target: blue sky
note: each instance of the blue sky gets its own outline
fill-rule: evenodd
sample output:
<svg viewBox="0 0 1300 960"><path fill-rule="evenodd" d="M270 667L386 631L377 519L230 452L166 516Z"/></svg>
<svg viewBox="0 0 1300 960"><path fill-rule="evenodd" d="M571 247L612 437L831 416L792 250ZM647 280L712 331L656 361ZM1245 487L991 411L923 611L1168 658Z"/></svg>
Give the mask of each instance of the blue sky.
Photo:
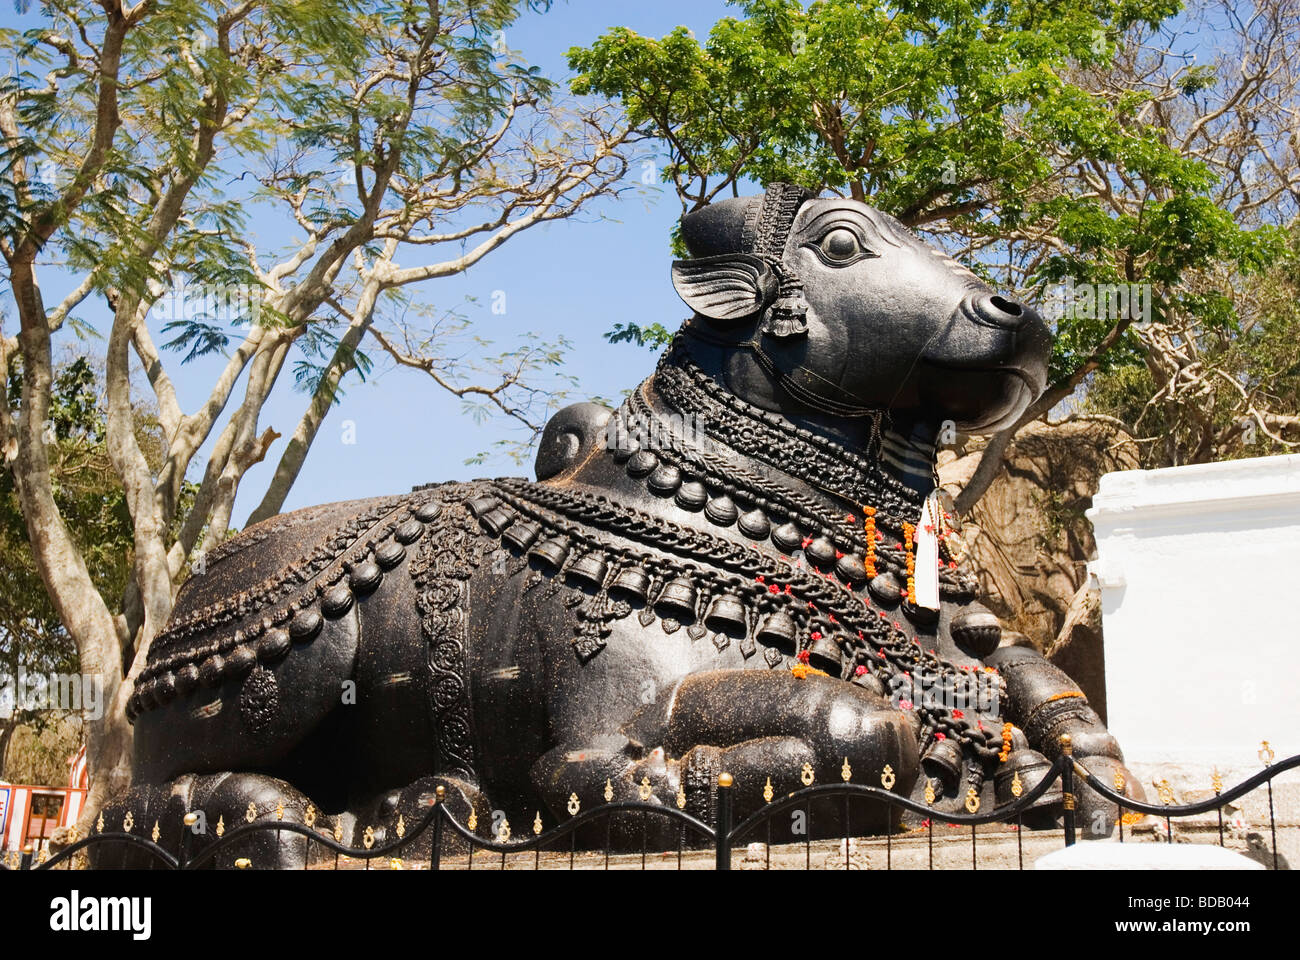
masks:
<svg viewBox="0 0 1300 960"><path fill-rule="evenodd" d="M548 340L562 334L574 343L566 370L580 385L569 394L572 402L594 397L616 398L651 372L656 355L644 347L608 344L601 335L619 321L660 322L672 328L688 313L669 283L669 233L681 207L671 188L630 191L625 200L607 201L586 217L538 226L515 237L463 275L418 285L414 295L437 310L459 307L474 324L471 333L494 340L496 349L511 347L527 332ZM480 423L462 412L461 401L439 389L423 372L393 367L375 343L363 346L380 365L364 384L349 378L345 395L324 423L284 509L406 490L419 483L484 476L531 474L531 460L521 466L502 454L475 466L464 462L501 439L520 436L502 416ZM566 49L589 44L609 27L622 26L658 37L683 24L703 38L717 19L737 12L722 2L602 2L598 0L558 0L546 14L525 13L507 33L506 44L567 88ZM232 522L240 528L261 498L280 455L309 398L293 389L292 356L262 414L260 424L284 435L243 479ZM212 355L181 366L181 354L163 352L184 410L191 413L204 399L226 358ZM55 304L73 281L49 264L40 273L46 301ZM100 300L87 300L76 315L105 332L109 317ZM249 224L259 235L261 250L285 234L281 223L262 222L260 214ZM221 428L219 423L189 473L195 479L202 476L203 458ZM37 8L5 24L24 28L40 22ZM159 346L171 337L152 314L149 326ZM493 291L505 292L505 315L491 312ZM243 389L242 379L226 410L236 409ZM74 335L65 329L57 339L71 348ZM103 353L103 341L88 348ZM641 169L630 172L639 185Z"/></svg>
<svg viewBox="0 0 1300 960"><path fill-rule="evenodd" d="M547 339L563 334L574 343L566 371L579 379L572 401L595 396L615 398L652 371L655 354L632 345L610 345L600 336L617 321L658 322L673 326L687 314L669 283L668 236L681 207L670 189L601 205L603 218L545 224L517 236L463 275L422 285L417 295L435 307L459 305L467 295L478 300L464 308L479 334L506 348L529 331ZM405 490L420 483L482 476L531 474L531 462L520 466L500 455L481 465L465 465L466 459L517 433L499 416L480 424L462 412L460 401L442 391L423 373L398 367L360 384L353 379L342 401L330 414L283 509ZM546 14L527 14L507 32L506 43L551 77L565 81L570 76L563 52L575 45L587 45L609 27L623 25L643 34L660 36L682 23L703 37L715 21L730 12L722 2L615 3L598 0L561 0ZM304 408L306 397L292 390L286 375L263 412L262 424L289 436ZM239 527L259 501L285 440L280 440L266 460L246 474L232 521ZM506 314L491 313L493 290L506 292ZM345 420L354 425L354 444L345 444Z"/></svg>
<svg viewBox="0 0 1300 960"><path fill-rule="evenodd" d="M605 218L549 223L520 234L461 276L420 285L417 295L437 307L458 305L467 295L478 300L464 308L475 324L474 332L506 348L528 331L547 339L563 333L575 344L566 371L579 379L573 402L595 396L616 398L651 372L656 354L628 344L610 345L600 336L618 321L677 323L688 313L670 285L668 237L681 205L669 188L655 195L644 191L598 208ZM440 390L424 373L398 368L360 384L354 380L322 428L284 509L402 490L430 481L531 472L531 462L521 466L504 457L469 466L464 460L517 433L500 417L480 424L461 412L461 401ZM563 52L575 45L587 45L608 28L620 25L656 37L682 23L703 37L715 21L730 12L722 2L613 3L596 0L561 0L546 14L527 14L507 32L506 43L551 77L565 81L569 75ZM264 410L261 424L290 435L305 406L306 397L292 390L286 374ZM238 527L258 503L285 440L280 440L266 460L247 473L233 518ZM491 313L493 290L506 293L506 314ZM345 420L355 425L355 444L343 444ZM209 378L199 375L193 403Z"/></svg>

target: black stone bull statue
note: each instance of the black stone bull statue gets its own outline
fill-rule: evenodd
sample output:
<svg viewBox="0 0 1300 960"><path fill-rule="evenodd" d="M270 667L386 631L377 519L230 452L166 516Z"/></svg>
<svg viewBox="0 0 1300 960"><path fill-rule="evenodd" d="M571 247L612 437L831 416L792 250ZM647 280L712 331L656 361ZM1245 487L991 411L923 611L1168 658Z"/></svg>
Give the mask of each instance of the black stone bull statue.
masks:
<svg viewBox="0 0 1300 960"><path fill-rule="evenodd" d="M720 772L733 775L738 818L807 782L836 782L846 761L858 782L878 782L888 766L896 794L921 798L929 788L937 815L962 808L972 789L987 808L1038 782L1068 733L1076 756L1107 782L1124 771L1121 751L1071 679L1025 646L1001 646L1001 628L949 551L947 519L933 497L935 441L942 425L983 432L1012 421L1043 390L1050 337L1041 319L870 206L776 183L761 197L727 199L684 217L681 232L691 258L673 264L673 284L694 312L655 370L616 413L591 403L565 408L547 424L536 461L537 478L434 484L411 493L299 510L253 526L208 555L205 572L189 579L137 682L128 709L135 728L135 785L110 808L146 824L202 809L209 830L288 807L299 820L308 806L354 845L369 825L381 841L399 813L413 823L440 785L463 822L472 811L485 830L497 810L518 825L565 820L571 794L585 806L645 794L710 821ZM1118 811L1084 787L1078 800L1084 836L1109 835ZM255 866L291 866L303 847L272 843L254 853ZM853 832L891 830L884 807L854 812ZM1057 784L1034 813L1050 823L1064 804ZM812 818L818 833L844 829L835 805ZM651 843L677 844L675 823L649 826ZM612 841L641 842L641 820Z"/></svg>

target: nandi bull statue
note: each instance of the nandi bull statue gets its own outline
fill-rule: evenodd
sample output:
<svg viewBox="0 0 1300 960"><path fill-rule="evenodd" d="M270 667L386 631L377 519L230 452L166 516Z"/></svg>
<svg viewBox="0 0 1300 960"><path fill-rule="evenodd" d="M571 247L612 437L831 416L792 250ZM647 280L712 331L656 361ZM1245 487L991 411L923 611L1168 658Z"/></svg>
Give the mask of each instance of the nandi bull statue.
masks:
<svg viewBox="0 0 1300 960"><path fill-rule="evenodd" d="M564 821L571 795L588 805L646 795L710 821L719 773L732 774L737 818L806 781L837 782L844 764L872 783L889 767L895 794L932 798L937 813L960 809L972 789L987 808L1037 784L1069 734L1075 756L1106 782L1125 772L1120 749L1071 679L1025 646L1001 646L999 621L976 601L975 579L954 562L934 487L935 444L941 425L984 432L1014 420L1043 389L1051 337L1034 310L998 295L968 270L868 205L776 183L761 197L727 199L683 217L680 231L691 258L672 264L674 287L694 312L655 370L616 413L591 403L565 408L545 427L533 482L511 479L430 485L412 493L305 509L258 524L221 546L185 586L129 702L135 729L135 786L112 806L145 824L201 809L210 825L309 807L356 845L364 828L417 819L439 785L462 821L502 811L517 824ZM1084 786L1079 799L1083 835L1109 833L1118 811ZM286 843L259 851L255 864L292 866L303 846ZM854 832L892 830L884 806L854 814ZM1058 783L1035 812L1050 822L1064 802ZM815 830L840 831L838 812L817 811ZM675 846L678 826L665 822L665 842Z"/></svg>

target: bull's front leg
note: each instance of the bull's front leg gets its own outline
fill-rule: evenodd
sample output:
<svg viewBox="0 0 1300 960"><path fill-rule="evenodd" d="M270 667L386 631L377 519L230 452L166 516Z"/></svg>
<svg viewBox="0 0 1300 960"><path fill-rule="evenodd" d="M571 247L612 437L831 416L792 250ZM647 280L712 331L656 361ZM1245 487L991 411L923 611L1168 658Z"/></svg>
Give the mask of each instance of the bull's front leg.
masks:
<svg viewBox="0 0 1300 960"><path fill-rule="evenodd" d="M986 658L986 663L996 668L1005 681L1008 701L1003 710L1005 718L1023 731L1031 747L1054 761L1063 751L1062 736L1069 735L1072 755L1103 783L1115 785L1117 773L1123 780L1125 796L1139 800L1145 799L1140 786L1125 766L1121 748L1073 680L1030 647L1001 647ZM1091 839L1101 839L1112 835L1119 812L1118 807L1084 784L1076 782L1076 819L1081 836Z"/></svg>
<svg viewBox="0 0 1300 960"><path fill-rule="evenodd" d="M814 675L800 679L786 672L714 671L685 677L666 697L637 711L616 735L559 747L545 754L533 767L534 784L557 816L573 793L593 798L602 796L608 783L616 800L637 799L647 791L661 803L677 807L679 795L685 797L685 811L708 823L713 823L719 774L730 773L734 783L734 811L737 823L765 805L765 786L770 782L774 799L802 788L807 777L820 784L840 782L843 765L847 760L857 782L877 782L887 764L894 774L895 792L906 796L915 781L919 766L914 732L903 715L884 699L840 680ZM880 810L857 810L852 825L856 833L885 829L883 805ZM833 810L813 811L815 834L840 832L840 804ZM675 840L678 827L665 821L660 837Z"/></svg>

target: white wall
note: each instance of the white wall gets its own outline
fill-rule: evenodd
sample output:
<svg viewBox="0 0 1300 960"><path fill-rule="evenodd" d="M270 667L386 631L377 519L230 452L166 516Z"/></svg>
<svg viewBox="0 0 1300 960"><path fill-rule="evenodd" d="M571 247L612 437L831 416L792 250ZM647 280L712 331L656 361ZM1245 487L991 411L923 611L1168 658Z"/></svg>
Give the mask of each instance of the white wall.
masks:
<svg viewBox="0 0 1300 960"><path fill-rule="evenodd" d="M1259 769L1255 752L1261 740L1269 740L1279 759L1300 752L1300 479L1300 454L1146 471L1127 471L1104 475L1088 515L1096 532L1099 559L1088 566L1102 591L1108 722L1132 767L1173 763L1233 770Z"/></svg>

